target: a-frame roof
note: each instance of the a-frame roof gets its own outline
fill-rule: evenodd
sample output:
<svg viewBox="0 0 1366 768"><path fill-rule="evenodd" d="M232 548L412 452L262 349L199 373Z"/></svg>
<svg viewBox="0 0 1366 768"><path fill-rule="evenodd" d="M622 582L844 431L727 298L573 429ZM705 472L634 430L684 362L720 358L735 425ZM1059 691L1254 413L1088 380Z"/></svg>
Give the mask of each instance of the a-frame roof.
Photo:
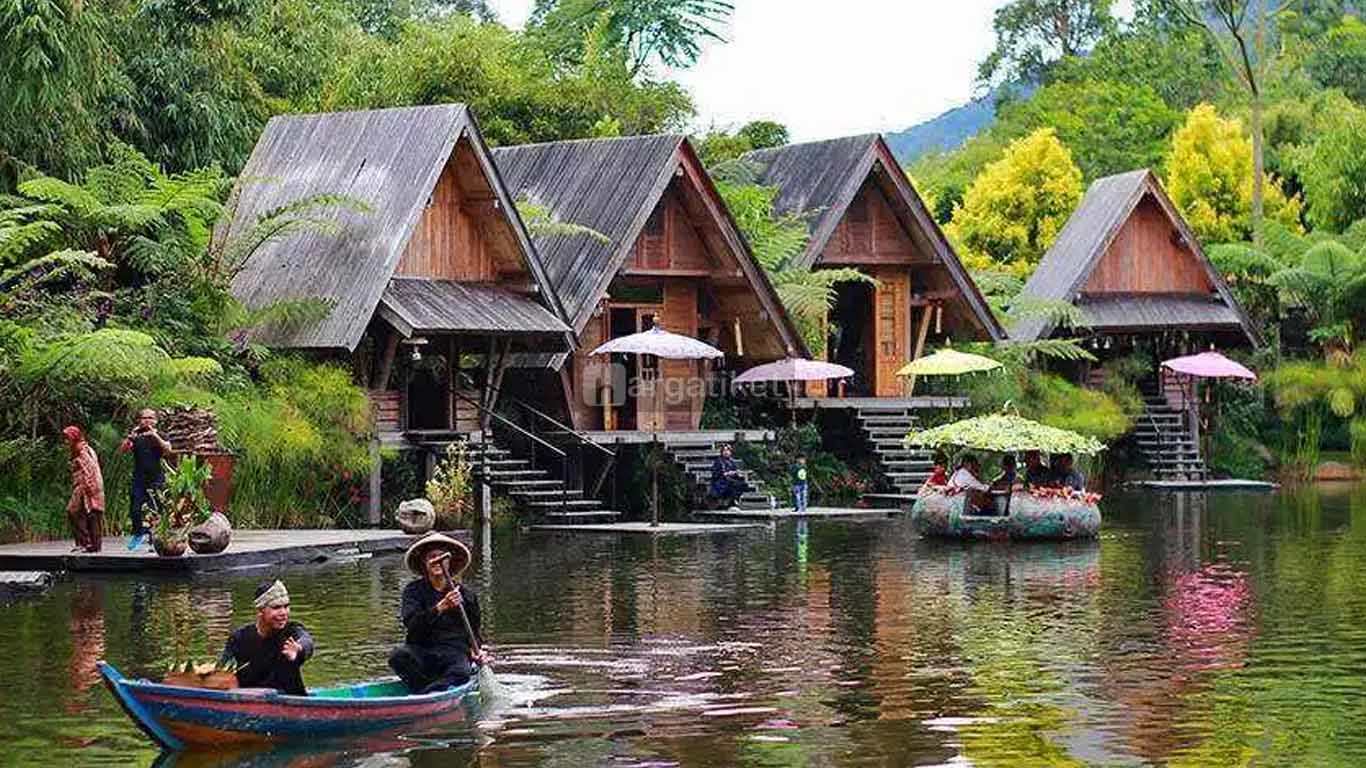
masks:
<svg viewBox="0 0 1366 768"><path fill-rule="evenodd" d="M630 253L650 217L676 176L695 179L712 221L734 255L744 275L775 324L786 348L794 355L806 355L802 340L762 268L755 262L747 244L686 137L679 135L651 135L635 137L575 140L494 148L493 155L513 196L545 208L556 221L586 227L604 236L600 239L584 234L554 233L534 236L535 244L575 331L582 331Z"/></svg>
<svg viewBox="0 0 1366 768"><path fill-rule="evenodd" d="M810 238L806 249L795 265L809 268L816 265L845 214L866 181L874 174L887 181L884 188L898 218L920 246L927 248L946 269L981 326L992 340L1004 339L1006 334L973 280L880 134L866 134L829 140L794 144L751 152L743 157L758 170L758 183L776 187L775 212L782 214L797 213L807 215Z"/></svg>
<svg viewBox="0 0 1366 768"><path fill-rule="evenodd" d="M342 195L365 203L368 211L340 205L308 216L330 218L336 227L306 229L265 244L250 257L231 285L234 295L250 308L285 300L322 299L333 303L330 314L317 324L264 338L264 342L283 347L352 350L359 343L391 280L428 200L458 141L465 138L512 233L519 256L539 289L540 301L562 322L566 317L484 143L473 113L463 104L442 105L318 114L277 116L269 121L242 173L230 210L231 216L215 235L219 238L241 236L264 214L316 195Z"/></svg>
<svg viewBox="0 0 1366 768"><path fill-rule="evenodd" d="M1261 346L1262 338L1212 263L1208 260L1196 238L1154 174L1147 168L1105 177L1094 181L1023 289L1022 296L1079 303L1082 289L1121 229L1144 199L1151 198L1172 224L1214 288L1214 296L1194 304L1191 297L1157 295L1107 298L1095 308L1093 319L1109 327L1123 327L1126 302L1135 328L1154 328L1163 325L1158 316L1165 315L1168 323L1188 327L1238 325L1254 345ZM1011 328L1012 339L1034 340L1050 336L1057 321L1046 317L1024 319Z"/></svg>

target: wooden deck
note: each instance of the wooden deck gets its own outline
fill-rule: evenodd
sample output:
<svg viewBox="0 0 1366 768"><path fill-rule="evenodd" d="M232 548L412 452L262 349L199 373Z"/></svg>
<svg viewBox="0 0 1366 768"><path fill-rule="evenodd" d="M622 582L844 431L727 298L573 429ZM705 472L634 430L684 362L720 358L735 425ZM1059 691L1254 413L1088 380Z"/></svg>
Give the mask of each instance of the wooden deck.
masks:
<svg viewBox="0 0 1366 768"><path fill-rule="evenodd" d="M728 520L765 520L808 519L883 519L896 515L899 510L884 508L854 508L808 507L805 513L799 514L793 507L781 507L776 509L697 510L692 513L696 516L713 519Z"/></svg>
<svg viewBox="0 0 1366 768"><path fill-rule="evenodd" d="M931 409L963 408L969 405L969 398L958 396L917 396L913 397L797 397L793 402L796 409Z"/></svg>
<svg viewBox="0 0 1366 768"><path fill-rule="evenodd" d="M648 521L594 524L550 525L539 525L531 526L530 530L540 532L587 534L639 535L656 536L703 535L707 534L743 532L768 527L762 523L676 523L662 522L657 525L651 525Z"/></svg>
<svg viewBox="0 0 1366 768"><path fill-rule="evenodd" d="M1279 484L1263 481L1240 479L1212 479L1210 480L1147 480L1128 483L1127 485L1157 490L1180 491L1238 490L1250 490L1269 491L1280 487Z"/></svg>
<svg viewBox="0 0 1366 768"><path fill-rule="evenodd" d="M127 537L105 537L102 550L99 554L73 553L71 539L0 546L0 570L110 572L189 573L321 562L403 551L416 539L396 530L312 530L235 530L228 550L216 555L196 555L190 552L179 558L163 558L146 548L131 553L126 547ZM458 532L457 536L468 542L469 532Z"/></svg>
<svg viewBox="0 0 1366 768"><path fill-rule="evenodd" d="M666 444L682 444L724 442L728 443L768 441L774 439L774 432L770 430L708 430L686 431L660 431L618 430L616 431L589 431L580 433L593 442L604 445L619 444L643 444L655 442Z"/></svg>

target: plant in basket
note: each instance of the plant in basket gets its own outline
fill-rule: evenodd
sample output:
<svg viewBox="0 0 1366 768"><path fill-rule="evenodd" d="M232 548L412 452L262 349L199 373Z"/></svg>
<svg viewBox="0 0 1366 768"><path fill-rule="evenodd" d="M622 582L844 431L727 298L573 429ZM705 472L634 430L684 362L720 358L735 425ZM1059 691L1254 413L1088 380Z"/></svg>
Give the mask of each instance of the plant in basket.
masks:
<svg viewBox="0 0 1366 768"><path fill-rule="evenodd" d="M165 484L154 492L158 510L152 515L153 545L158 554L165 556L181 556L188 545L188 530L209 520L212 509L203 490L212 475L212 468L193 455L182 458L174 467L164 463L165 473Z"/></svg>
<svg viewBox="0 0 1366 768"><path fill-rule="evenodd" d="M473 482L471 465L468 459L466 445L462 442L456 442L447 446L445 457L436 467L432 477L426 484L425 490L428 499L432 504L435 512L437 529L446 530L461 527L472 507Z"/></svg>

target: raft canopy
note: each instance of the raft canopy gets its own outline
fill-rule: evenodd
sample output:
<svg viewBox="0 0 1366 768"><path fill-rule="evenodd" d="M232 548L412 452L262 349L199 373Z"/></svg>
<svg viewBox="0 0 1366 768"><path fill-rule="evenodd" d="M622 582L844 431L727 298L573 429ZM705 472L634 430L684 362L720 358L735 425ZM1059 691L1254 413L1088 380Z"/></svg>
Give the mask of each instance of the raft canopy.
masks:
<svg viewBox="0 0 1366 768"><path fill-rule="evenodd" d="M905 439L908 444L932 448L955 447L1001 453L1014 453L1033 450L1051 454L1067 453L1093 455L1105 450L1105 445L1095 439L1067 430L1045 425L1014 414L999 413L970 418L926 430L910 433Z"/></svg>

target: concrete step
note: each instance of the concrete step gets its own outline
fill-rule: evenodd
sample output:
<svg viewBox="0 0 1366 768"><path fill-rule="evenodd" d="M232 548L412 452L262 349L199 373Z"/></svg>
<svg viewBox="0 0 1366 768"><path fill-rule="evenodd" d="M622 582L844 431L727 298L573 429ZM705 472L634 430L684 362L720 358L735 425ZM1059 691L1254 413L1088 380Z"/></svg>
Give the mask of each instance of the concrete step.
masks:
<svg viewBox="0 0 1366 768"><path fill-rule="evenodd" d="M594 509L601 509L603 503L596 499L567 499L563 501L555 500L538 500L526 502L526 506L537 509L556 509L560 508L577 510Z"/></svg>
<svg viewBox="0 0 1366 768"><path fill-rule="evenodd" d="M560 512L546 512L541 515L544 519L571 522L587 520L608 519L620 517L621 513L613 510L598 509L594 510L572 510Z"/></svg>
<svg viewBox="0 0 1366 768"><path fill-rule="evenodd" d="M860 413L858 418L864 425L873 424L912 424L918 421L916 417L907 415L893 414L893 415Z"/></svg>
<svg viewBox="0 0 1366 768"><path fill-rule="evenodd" d="M496 469L478 473L492 482L496 483L503 481L539 479L544 478L549 474L546 470L534 469L525 469L503 470Z"/></svg>
<svg viewBox="0 0 1366 768"><path fill-rule="evenodd" d="M542 500L566 498L582 498L583 490L556 488L528 489L524 488L514 488L509 491L509 495L528 500Z"/></svg>

